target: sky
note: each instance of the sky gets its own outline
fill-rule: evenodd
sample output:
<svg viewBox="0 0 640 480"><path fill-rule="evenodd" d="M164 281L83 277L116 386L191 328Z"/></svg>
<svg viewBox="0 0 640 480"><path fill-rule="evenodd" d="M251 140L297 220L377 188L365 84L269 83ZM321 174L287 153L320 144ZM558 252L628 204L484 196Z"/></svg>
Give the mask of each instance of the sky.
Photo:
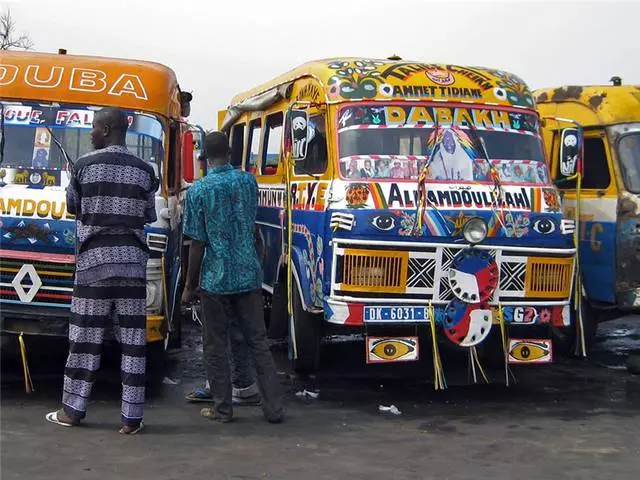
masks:
<svg viewBox="0 0 640 480"><path fill-rule="evenodd" d="M383 58L396 54L407 60L481 66L506 70L521 76L532 88L572 84L608 84L613 74L622 77L623 83L640 84L640 39L638 32L640 1L558 2L493 1L363 0L323 0L314 2L303 0L46 0L0 0L0 11L10 10L19 30L29 34L37 51L55 52L64 47L71 54L97 55L157 61L173 68L182 89L193 93L191 120L209 129L217 127L217 111L226 107L234 95L266 81L309 60L339 56Z"/></svg>

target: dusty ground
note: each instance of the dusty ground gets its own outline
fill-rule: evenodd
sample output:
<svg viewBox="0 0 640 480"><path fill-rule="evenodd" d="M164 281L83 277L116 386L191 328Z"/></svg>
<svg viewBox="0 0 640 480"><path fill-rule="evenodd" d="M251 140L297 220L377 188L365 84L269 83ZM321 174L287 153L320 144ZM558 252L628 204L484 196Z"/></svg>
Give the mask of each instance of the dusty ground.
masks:
<svg viewBox="0 0 640 480"><path fill-rule="evenodd" d="M37 392L26 396L16 360L5 354L2 367L1 438L1 479L28 479L205 478L224 479L271 478L280 480L309 478L416 479L638 479L640 474L640 377L629 376L622 364L630 348L640 348L640 319L630 317L608 324L601 332L597 351L591 363L565 360L552 367L521 368L517 372L518 386L505 388L498 372L492 385L469 387L453 386L445 392L434 392L430 381L414 377L394 380L385 372L364 375L358 369L344 367L361 354L361 346L342 342L324 347L325 353L335 359L319 376L303 382L288 376L285 352L276 348L282 383L288 394L288 420L282 425L265 424L257 407L236 409L237 422L221 426L199 418L200 405L186 405L182 396L200 381L201 368L196 331L182 349L174 354L167 381L157 390L149 392L145 433L135 437L118 436L119 415L117 358L108 355L84 427L67 429L46 423L43 415L58 405L64 345L45 358L29 351ZM305 387L321 390L319 400L299 399L294 393ZM380 404L398 406L401 416L382 416L377 410Z"/></svg>

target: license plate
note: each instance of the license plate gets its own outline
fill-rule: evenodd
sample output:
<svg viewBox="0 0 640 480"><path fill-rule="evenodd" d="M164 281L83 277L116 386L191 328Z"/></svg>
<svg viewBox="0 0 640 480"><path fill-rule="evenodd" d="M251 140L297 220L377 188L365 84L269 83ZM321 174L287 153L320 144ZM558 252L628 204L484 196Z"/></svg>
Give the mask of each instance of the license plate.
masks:
<svg viewBox="0 0 640 480"><path fill-rule="evenodd" d="M551 340L547 339L512 339L509 340L508 355L508 363L513 364L534 364L551 363L553 359L552 344Z"/></svg>
<svg viewBox="0 0 640 480"><path fill-rule="evenodd" d="M364 309L364 322L416 322L428 320L427 308L423 307L383 306L366 306Z"/></svg>
<svg viewBox="0 0 640 480"><path fill-rule="evenodd" d="M368 336L366 339L366 360L368 364L379 363L391 363L398 362L417 361L419 357L419 344L418 337L414 336L406 337L376 337Z"/></svg>

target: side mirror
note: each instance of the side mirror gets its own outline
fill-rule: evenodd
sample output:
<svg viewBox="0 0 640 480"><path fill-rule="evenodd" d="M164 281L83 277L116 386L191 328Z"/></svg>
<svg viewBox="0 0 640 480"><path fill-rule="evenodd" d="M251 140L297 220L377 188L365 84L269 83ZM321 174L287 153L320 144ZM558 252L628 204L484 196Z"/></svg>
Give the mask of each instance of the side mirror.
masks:
<svg viewBox="0 0 640 480"><path fill-rule="evenodd" d="M290 110L290 117L291 133L290 131L291 141L292 157L294 161L304 160L307 154L308 134L309 127L308 124L308 114L306 110Z"/></svg>
<svg viewBox="0 0 640 480"><path fill-rule="evenodd" d="M194 151L193 132L188 130L183 133L182 140L182 154L183 176L183 180L187 183L192 183L194 179Z"/></svg>
<svg viewBox="0 0 640 480"><path fill-rule="evenodd" d="M560 155L559 162L558 174L559 179L564 179L572 177L581 172L583 143L581 129L575 128L566 128L561 131Z"/></svg>

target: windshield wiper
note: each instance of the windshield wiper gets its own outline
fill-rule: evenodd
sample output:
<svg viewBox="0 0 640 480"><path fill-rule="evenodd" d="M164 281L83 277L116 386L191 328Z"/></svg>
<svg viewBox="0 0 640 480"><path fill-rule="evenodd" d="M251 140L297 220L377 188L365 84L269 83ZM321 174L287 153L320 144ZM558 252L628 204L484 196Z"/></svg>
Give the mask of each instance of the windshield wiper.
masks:
<svg viewBox="0 0 640 480"><path fill-rule="evenodd" d="M484 139L477 134L476 128L470 124L469 129L473 142L478 146L481 147L482 153L489 168L489 173L493 186L494 201L493 203L497 208L492 210L500 223L505 233L508 237L508 231L503 220L504 211L503 207L504 203L504 191L499 172L490 160ZM495 210L500 210L500 215L499 213Z"/></svg>
<svg viewBox="0 0 640 480"><path fill-rule="evenodd" d="M63 155L67 163L67 169L69 172L69 166L71 169L71 171L73 171L75 166L75 162L71 160L70 156L68 154L62 144L55 136L52 131L50 127L47 126L46 128L54 142Z"/></svg>
<svg viewBox="0 0 640 480"><path fill-rule="evenodd" d="M437 206L430 201L427 194L427 178L430 166L433 161L433 154L438 144L438 135L440 127L437 115L434 115L435 118L433 136L434 134L434 142L430 151L427 156L427 160L421 172L418 173L418 179L417 183L418 189L418 204L416 210L416 217L414 220L414 232L416 236L422 235L423 214L424 216L427 204L429 204L438 215L451 235L451 231L448 227L448 224Z"/></svg>

